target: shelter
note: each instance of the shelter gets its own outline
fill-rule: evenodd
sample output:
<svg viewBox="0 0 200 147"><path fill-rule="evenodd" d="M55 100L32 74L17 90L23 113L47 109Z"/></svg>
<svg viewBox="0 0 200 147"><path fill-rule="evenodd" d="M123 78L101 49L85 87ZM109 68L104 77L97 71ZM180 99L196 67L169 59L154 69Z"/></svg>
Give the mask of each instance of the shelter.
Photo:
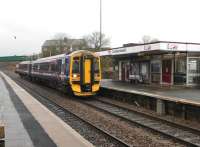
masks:
<svg viewBox="0 0 200 147"><path fill-rule="evenodd" d="M108 56L108 55L112 56L114 60L113 72L113 79L116 80L129 82L151 84L155 83L155 84L178 85L196 85L200 83L200 43L177 42L161 41L156 42L149 43L143 44L132 44L124 45L123 47L115 48L111 50L99 52L97 53L101 56Z"/></svg>

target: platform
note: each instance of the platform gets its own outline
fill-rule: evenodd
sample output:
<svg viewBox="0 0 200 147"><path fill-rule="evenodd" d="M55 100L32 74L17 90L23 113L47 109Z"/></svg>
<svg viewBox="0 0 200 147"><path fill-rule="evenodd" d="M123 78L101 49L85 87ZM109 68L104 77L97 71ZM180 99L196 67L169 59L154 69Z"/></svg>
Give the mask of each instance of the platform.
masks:
<svg viewBox="0 0 200 147"><path fill-rule="evenodd" d="M116 81L112 81L111 79L105 79L101 81L101 87L103 88L115 90L125 92L136 94L153 97L158 99L170 101L178 103L188 104L198 106L200 106L200 88L198 88L192 87L192 88L180 86L173 86L173 87L150 85L145 85L128 83Z"/></svg>
<svg viewBox="0 0 200 147"><path fill-rule="evenodd" d="M6 75L0 71L0 85L1 89L0 94L0 105L2 117L3 121L5 125L5 147L48 147L55 147L53 146L66 147L70 146L77 147L87 147L94 146L86 140L79 134L64 122L58 117L50 111L38 101Z"/></svg>

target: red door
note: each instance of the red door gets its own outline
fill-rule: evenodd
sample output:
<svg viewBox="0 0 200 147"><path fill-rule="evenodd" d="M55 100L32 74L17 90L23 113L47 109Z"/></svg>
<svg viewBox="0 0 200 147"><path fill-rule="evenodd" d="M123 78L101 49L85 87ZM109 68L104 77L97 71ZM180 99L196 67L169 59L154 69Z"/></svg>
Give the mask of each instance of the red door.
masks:
<svg viewBox="0 0 200 147"><path fill-rule="evenodd" d="M171 60L163 60L162 63L162 82L165 83L169 83L170 85L171 81L171 74L172 64Z"/></svg>

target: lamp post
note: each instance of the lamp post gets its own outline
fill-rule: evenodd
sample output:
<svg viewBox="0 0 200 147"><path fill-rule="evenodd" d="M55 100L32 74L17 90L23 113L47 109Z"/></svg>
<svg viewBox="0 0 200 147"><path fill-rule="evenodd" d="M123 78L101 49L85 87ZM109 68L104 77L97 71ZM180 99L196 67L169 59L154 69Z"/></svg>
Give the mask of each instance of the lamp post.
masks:
<svg viewBox="0 0 200 147"><path fill-rule="evenodd" d="M102 0L100 0L100 49L101 51L102 38Z"/></svg>

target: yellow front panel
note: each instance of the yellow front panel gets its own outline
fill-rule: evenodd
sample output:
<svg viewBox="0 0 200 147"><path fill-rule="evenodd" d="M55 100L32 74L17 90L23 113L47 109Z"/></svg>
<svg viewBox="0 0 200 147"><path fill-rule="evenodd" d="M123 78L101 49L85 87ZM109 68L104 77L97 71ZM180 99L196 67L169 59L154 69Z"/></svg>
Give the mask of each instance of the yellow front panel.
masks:
<svg viewBox="0 0 200 147"><path fill-rule="evenodd" d="M100 85L101 84L94 84L92 87L92 91L94 92L99 91Z"/></svg>
<svg viewBox="0 0 200 147"><path fill-rule="evenodd" d="M91 83L91 60L90 59L86 59L84 65L85 69L84 67L84 83L86 84Z"/></svg>
<svg viewBox="0 0 200 147"><path fill-rule="evenodd" d="M73 91L76 92L81 92L81 90L80 85L76 84L72 84L72 86L71 86Z"/></svg>

